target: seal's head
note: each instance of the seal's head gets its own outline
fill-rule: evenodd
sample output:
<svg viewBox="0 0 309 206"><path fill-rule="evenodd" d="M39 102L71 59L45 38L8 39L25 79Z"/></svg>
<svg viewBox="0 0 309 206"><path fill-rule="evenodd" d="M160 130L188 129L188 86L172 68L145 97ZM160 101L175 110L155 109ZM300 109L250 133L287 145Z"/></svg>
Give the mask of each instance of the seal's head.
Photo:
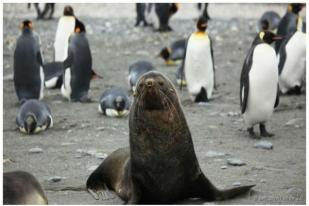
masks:
<svg viewBox="0 0 309 206"><path fill-rule="evenodd" d="M141 76L137 84L135 94L134 93L135 98L135 102L140 109L145 110L174 110L179 107L179 101L174 87L170 80L167 79L164 75L156 71L146 72L143 76Z"/></svg>

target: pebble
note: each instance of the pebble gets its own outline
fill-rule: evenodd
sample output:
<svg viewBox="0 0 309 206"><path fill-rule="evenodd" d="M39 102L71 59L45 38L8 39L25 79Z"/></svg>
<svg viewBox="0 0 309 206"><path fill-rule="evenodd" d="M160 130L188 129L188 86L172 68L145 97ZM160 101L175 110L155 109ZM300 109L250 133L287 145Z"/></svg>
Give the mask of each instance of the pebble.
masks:
<svg viewBox="0 0 309 206"><path fill-rule="evenodd" d="M217 129L218 127L214 125L209 125L208 127L211 129Z"/></svg>
<svg viewBox="0 0 309 206"><path fill-rule="evenodd" d="M94 158L95 157L99 159L105 159L108 155L104 153L98 153L94 154Z"/></svg>
<svg viewBox="0 0 309 206"><path fill-rule="evenodd" d="M219 168L223 169L227 169L227 167L228 166L224 165Z"/></svg>
<svg viewBox="0 0 309 206"><path fill-rule="evenodd" d="M90 166L87 170L89 171L93 171L100 165L92 165L94 166Z"/></svg>
<svg viewBox="0 0 309 206"><path fill-rule="evenodd" d="M227 158L227 162L229 165L236 166L241 166L246 165L246 163L239 159L229 158L228 160Z"/></svg>
<svg viewBox="0 0 309 206"><path fill-rule="evenodd" d="M3 80L6 81L12 81L13 79L13 74L8 74L4 76L3 75Z"/></svg>
<svg viewBox="0 0 309 206"><path fill-rule="evenodd" d="M242 184L239 182L235 182L231 185L234 186L240 186Z"/></svg>
<svg viewBox="0 0 309 206"><path fill-rule="evenodd" d="M32 153L41 153L44 151L40 148L32 148L27 152Z"/></svg>
<svg viewBox="0 0 309 206"><path fill-rule="evenodd" d="M96 129L97 131L101 131L105 130L105 127L97 127Z"/></svg>
<svg viewBox="0 0 309 206"><path fill-rule="evenodd" d="M221 152L212 151L208 151L206 154L207 157L221 157L227 155L225 153Z"/></svg>
<svg viewBox="0 0 309 206"><path fill-rule="evenodd" d="M266 149L268 150L273 149L273 144L271 142L265 141L261 141L257 143L254 145L255 148Z"/></svg>
<svg viewBox="0 0 309 206"><path fill-rule="evenodd" d="M59 182L64 179L65 179L65 177L55 176L48 179L49 182Z"/></svg>
<svg viewBox="0 0 309 206"><path fill-rule="evenodd" d="M64 146L73 145L77 143L68 142L64 142L60 144L63 146Z"/></svg>
<svg viewBox="0 0 309 206"><path fill-rule="evenodd" d="M303 120L303 118L294 118L296 119L292 119L285 123L285 126L293 126L298 125L295 123L299 123L298 122Z"/></svg>
<svg viewBox="0 0 309 206"><path fill-rule="evenodd" d="M267 181L265 179L261 179L260 181L261 183L265 183Z"/></svg>

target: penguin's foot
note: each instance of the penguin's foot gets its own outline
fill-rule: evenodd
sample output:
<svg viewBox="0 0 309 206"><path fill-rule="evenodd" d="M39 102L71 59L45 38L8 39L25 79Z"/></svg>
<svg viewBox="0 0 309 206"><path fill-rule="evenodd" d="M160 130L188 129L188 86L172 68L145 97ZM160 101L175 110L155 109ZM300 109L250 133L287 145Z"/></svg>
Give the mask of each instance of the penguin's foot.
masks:
<svg viewBox="0 0 309 206"><path fill-rule="evenodd" d="M256 134L255 135L254 129L255 128L251 127L247 129L248 132L250 137L252 138L256 138L254 139L259 138Z"/></svg>
<svg viewBox="0 0 309 206"><path fill-rule="evenodd" d="M271 137L275 135L271 133L269 133L266 129L265 124L262 124L261 122L260 127L260 133L261 137Z"/></svg>
<svg viewBox="0 0 309 206"><path fill-rule="evenodd" d="M286 93L289 95L301 95L301 87L299 86L295 86L295 87L291 89Z"/></svg>

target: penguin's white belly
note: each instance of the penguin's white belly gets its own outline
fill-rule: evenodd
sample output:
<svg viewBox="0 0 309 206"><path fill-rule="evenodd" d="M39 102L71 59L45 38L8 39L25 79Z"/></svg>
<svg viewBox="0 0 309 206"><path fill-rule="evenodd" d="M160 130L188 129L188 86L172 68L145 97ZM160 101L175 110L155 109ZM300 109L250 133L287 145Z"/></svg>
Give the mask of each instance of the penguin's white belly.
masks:
<svg viewBox="0 0 309 206"><path fill-rule="evenodd" d="M71 84L71 69L69 68L65 70L64 77L64 83L63 83L61 88L61 92L63 96L64 97L70 101L71 97L71 93L72 93L70 82Z"/></svg>
<svg viewBox="0 0 309 206"><path fill-rule="evenodd" d="M40 100L43 99L44 95L44 80L45 78L43 68L44 67L40 66L40 78L41 82L40 89L40 93L39 98Z"/></svg>
<svg viewBox="0 0 309 206"><path fill-rule="evenodd" d="M301 81L305 74L306 49L306 37L305 33L300 32L296 32L287 44L286 47L286 60L279 78L279 82L280 90L284 93L285 93L290 89L296 86L301 86Z"/></svg>
<svg viewBox="0 0 309 206"><path fill-rule="evenodd" d="M75 18L71 16L64 16L60 18L57 29L56 34L54 46L55 51L55 61L63 61L67 58L68 50L68 43L70 35L74 32L75 24Z"/></svg>
<svg viewBox="0 0 309 206"><path fill-rule="evenodd" d="M253 55L252 65L251 69L249 73L249 91L246 110L244 114L244 119L249 128L256 124L269 120L273 112L276 99L277 92L278 76L278 69L275 52L273 48L266 44L259 44L255 49Z"/></svg>
<svg viewBox="0 0 309 206"><path fill-rule="evenodd" d="M194 98L200 91L203 86L206 89L208 98L211 98L213 90L214 85L214 81L213 64L211 54L210 44L209 40L201 39L196 39L191 37L188 43L185 62L185 73L187 84L187 88L192 98Z"/></svg>

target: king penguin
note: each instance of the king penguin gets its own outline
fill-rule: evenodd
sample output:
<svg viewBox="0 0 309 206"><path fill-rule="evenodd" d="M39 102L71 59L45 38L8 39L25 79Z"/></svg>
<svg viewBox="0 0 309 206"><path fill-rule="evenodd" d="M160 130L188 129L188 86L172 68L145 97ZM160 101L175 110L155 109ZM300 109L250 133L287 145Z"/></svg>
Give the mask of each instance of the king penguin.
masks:
<svg viewBox="0 0 309 206"><path fill-rule="evenodd" d="M278 32L277 31L277 29L281 19L278 13L277 13L273 11L268 11L264 13L263 14L260 19L258 23L258 32L263 31L270 31L274 33Z"/></svg>
<svg viewBox="0 0 309 206"><path fill-rule="evenodd" d="M159 56L164 60L167 65L172 65L177 64L177 61L179 61L183 59L186 47L186 39L180 39L173 42L172 43L169 47L164 47L160 52L158 56Z"/></svg>
<svg viewBox="0 0 309 206"><path fill-rule="evenodd" d="M169 25L169 21L172 15L176 13L178 10L178 4L176 3L149 3L147 8L146 17L147 22L149 22L153 27L155 31L164 32L168 31L172 31L172 29Z"/></svg>
<svg viewBox="0 0 309 206"><path fill-rule="evenodd" d="M46 130L49 128L53 127L53 120L50 109L47 104L41 101L34 99L30 99L32 100L28 100L22 105L17 114L16 121L17 126L22 133L29 134L33 134L41 132Z"/></svg>
<svg viewBox="0 0 309 206"><path fill-rule="evenodd" d="M270 44L276 40L280 39L280 37L268 31L258 33L247 55L243 65L240 81L240 97L241 113L242 113L250 135L251 137L255 137L254 128L255 123L260 125L260 135L264 137L269 136L274 136L266 131L265 122L270 119L274 109L279 103L278 74L278 67L275 50L273 48Z"/></svg>
<svg viewBox="0 0 309 206"><path fill-rule="evenodd" d="M27 172L23 171L13 171L9 172L3 172L3 204L6 205L34 205L38 204L39 205L44 205L49 203L43 189L37 179L31 174Z"/></svg>
<svg viewBox="0 0 309 206"><path fill-rule="evenodd" d="M297 27L297 25L302 24L303 21L301 15L300 17L299 13L305 5L306 4L298 3L292 3L288 5L288 8L286 13L279 23L277 34L281 36L285 36L291 33L292 32L294 32ZM278 40L280 41L276 41L275 45L275 49L278 54L282 40Z"/></svg>
<svg viewBox="0 0 309 206"><path fill-rule="evenodd" d="M133 91L134 92L139 78L145 73L155 70L155 68L152 64L151 62L145 61L137 61L129 66L128 83L130 87L131 91Z"/></svg>
<svg viewBox="0 0 309 206"><path fill-rule="evenodd" d="M211 39L206 31L207 27L207 20L203 17L198 20L197 25L197 31L190 35L188 40L185 55L183 63L182 61L185 77L186 75L187 88L192 100L195 102L208 102L212 95L215 85L215 72L212 43Z"/></svg>
<svg viewBox="0 0 309 206"><path fill-rule="evenodd" d="M88 92L90 85L90 81L93 75L92 64L92 58L90 48L86 34L86 30L84 24L76 18L75 32L70 36L69 41L68 56L64 63L65 72L64 73L64 81L61 87L61 92L64 97L70 101L88 102L90 100L88 96Z"/></svg>
<svg viewBox="0 0 309 206"><path fill-rule="evenodd" d="M128 115L129 114L130 104L130 100L128 94L128 92L122 88L118 87L113 87L104 91L100 99L98 108L100 113L101 113L107 116L114 117L124 117Z"/></svg>
<svg viewBox="0 0 309 206"><path fill-rule="evenodd" d="M74 31L75 26L76 22L76 19L74 15L74 11L72 7L70 6L65 6L64 8L63 15L59 20L56 32L55 40L54 45L54 62L62 62L67 58L68 52L68 42L70 36ZM50 75L53 78L48 78L45 83L47 89L48 88L56 88L61 86L63 79L62 80L62 75L58 75L58 69L60 67L55 67L55 72ZM51 68L52 70L48 73L52 72L53 68Z"/></svg>
<svg viewBox="0 0 309 206"><path fill-rule="evenodd" d="M22 22L21 26L22 33L18 39L16 44L16 48L14 54L14 81L15 89L19 102L22 103L28 99L42 99L43 97L44 82L43 61L40 48L40 41L39 37L33 30L33 26L31 21L27 20Z"/></svg>
<svg viewBox="0 0 309 206"><path fill-rule="evenodd" d="M306 64L306 34L302 22L298 21L297 28L291 33L283 40L278 52L277 57L279 60L279 83L280 91L284 94L301 94L301 89L303 81L302 81L305 76Z"/></svg>

